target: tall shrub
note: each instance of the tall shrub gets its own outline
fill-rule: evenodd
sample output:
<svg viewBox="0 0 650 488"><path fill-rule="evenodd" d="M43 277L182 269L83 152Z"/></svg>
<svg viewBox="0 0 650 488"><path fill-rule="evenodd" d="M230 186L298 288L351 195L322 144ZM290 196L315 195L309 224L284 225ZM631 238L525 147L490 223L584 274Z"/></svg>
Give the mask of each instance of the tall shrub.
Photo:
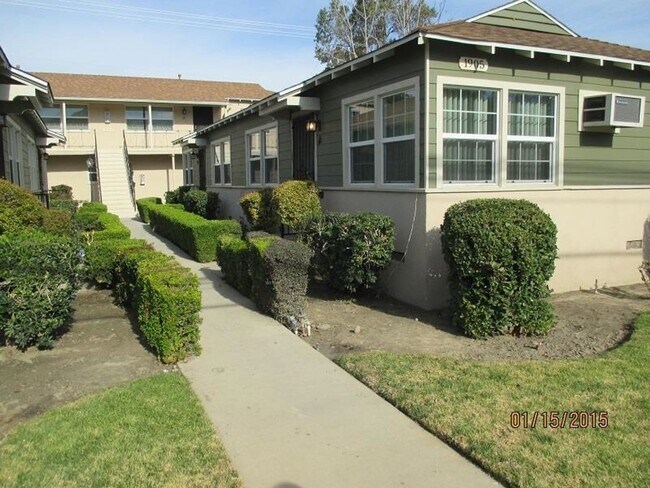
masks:
<svg viewBox="0 0 650 488"><path fill-rule="evenodd" d="M297 229L301 226L310 218L320 216L322 212L321 207L318 189L314 183L310 181L291 180L283 183L273 189L272 196L272 211L277 214L277 220L283 225L292 229Z"/></svg>
<svg viewBox="0 0 650 488"><path fill-rule="evenodd" d="M270 232L274 232L277 228L279 224L277 213L274 211L272 199L273 195L273 189L266 188L262 190L248 193L242 196L239 202L247 221L254 230L261 230Z"/></svg>
<svg viewBox="0 0 650 488"><path fill-rule="evenodd" d="M4 179L0 179L0 234L7 232L21 232L25 230L38 229L42 226L44 208L38 200L27 190L11 183Z"/></svg>
<svg viewBox="0 0 650 488"><path fill-rule="evenodd" d="M325 213L325 214L307 221L300 237L313 251L313 265L316 272L334 289L348 293L354 293L360 290L372 288L378 281L380 272L390 263L394 246L394 223L390 217L371 213L348 214L344 213Z"/></svg>
<svg viewBox="0 0 650 488"><path fill-rule="evenodd" d="M443 255L449 267L449 284L451 295L451 306L454 320L471 337L482 337L507 333L528 334L542 334L548 332L554 325L553 311L548 299L550 291L547 283L553 274L557 252L556 240L557 230L551 218L536 205L524 200L476 199L454 205L447 210L441 229Z"/></svg>

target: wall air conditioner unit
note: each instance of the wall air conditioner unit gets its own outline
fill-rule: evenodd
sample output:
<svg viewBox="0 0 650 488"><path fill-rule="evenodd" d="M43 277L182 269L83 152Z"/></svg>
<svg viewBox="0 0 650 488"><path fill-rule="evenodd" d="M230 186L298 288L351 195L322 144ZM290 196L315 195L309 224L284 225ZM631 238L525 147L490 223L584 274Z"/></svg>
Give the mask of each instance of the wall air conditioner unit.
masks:
<svg viewBox="0 0 650 488"><path fill-rule="evenodd" d="M644 123L645 101L645 97L641 96L634 96L612 93L584 96L582 119L582 124L584 128L588 128L609 127L613 128L626 127L643 127Z"/></svg>

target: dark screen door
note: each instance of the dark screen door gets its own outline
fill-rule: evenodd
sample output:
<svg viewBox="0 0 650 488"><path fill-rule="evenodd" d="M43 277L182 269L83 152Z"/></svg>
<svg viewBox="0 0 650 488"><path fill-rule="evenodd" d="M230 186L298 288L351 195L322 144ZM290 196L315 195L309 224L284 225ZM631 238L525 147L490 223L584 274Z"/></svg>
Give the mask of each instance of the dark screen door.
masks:
<svg viewBox="0 0 650 488"><path fill-rule="evenodd" d="M314 117L311 115L307 115L293 119L293 178L297 180L315 180L315 132L308 132L306 129L306 121Z"/></svg>

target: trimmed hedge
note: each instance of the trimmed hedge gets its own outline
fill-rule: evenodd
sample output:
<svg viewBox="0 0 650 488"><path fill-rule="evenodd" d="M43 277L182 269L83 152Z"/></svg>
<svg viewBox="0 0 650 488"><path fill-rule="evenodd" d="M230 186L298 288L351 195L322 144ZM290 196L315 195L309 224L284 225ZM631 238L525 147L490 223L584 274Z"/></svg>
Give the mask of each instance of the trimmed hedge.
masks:
<svg viewBox="0 0 650 488"><path fill-rule="evenodd" d="M348 214L344 213L327 213L306 222L299 239L312 249L314 256L312 263L315 270L332 288L343 292L354 293L362 289L369 289L377 284L380 272L390 263L394 246L394 223L390 217L371 213Z"/></svg>
<svg viewBox="0 0 650 488"><path fill-rule="evenodd" d="M140 217L143 222L148 223L150 222L149 213L150 208L154 205L158 204L162 204L162 199L155 197L149 197L136 200L136 204L138 211Z"/></svg>
<svg viewBox="0 0 650 488"><path fill-rule="evenodd" d="M254 230L262 230L270 232L274 232L278 228L279 224L278 216L273 210L273 206L272 202L273 192L272 188L266 188L262 190L248 193L242 196L239 202L247 221Z"/></svg>
<svg viewBox="0 0 650 488"><path fill-rule="evenodd" d="M449 284L451 295L451 305L454 321L471 337L482 337L508 333L525 334L545 334L554 326L553 308L547 300L550 294L547 282L553 275L557 253L557 229L551 218L536 205L526 200L476 199L454 205L447 210L441 227L443 255L449 267Z"/></svg>
<svg viewBox="0 0 650 488"><path fill-rule="evenodd" d="M291 325L291 318L298 319L304 315L306 301L305 297L308 284L308 273L312 252L302 243L276 238L257 238L249 241L249 269L251 281L251 297L260 311L270 315L280 322L287 326Z"/></svg>
<svg viewBox="0 0 650 488"><path fill-rule="evenodd" d="M152 246L143 240L129 239L107 239L95 242L85 247L86 257L86 278L92 281L99 287L113 287L116 283L117 279L116 272L118 268L118 263L121 253L139 250L152 250Z"/></svg>
<svg viewBox="0 0 650 488"><path fill-rule="evenodd" d="M163 363L175 363L191 355L198 355L200 351L200 325L201 296L198 279L189 269L180 266L176 260L160 252L142 248L123 250L118 253L116 277L118 281L117 291L119 296L136 311L140 330L148 343Z"/></svg>
<svg viewBox="0 0 650 488"><path fill-rule="evenodd" d="M181 194L179 198L185 210L210 220L216 220L219 209L219 197L217 193L204 191L196 188L193 188L188 191Z"/></svg>
<svg viewBox="0 0 650 488"><path fill-rule="evenodd" d="M322 213L318 189L314 182L308 181L293 180L287 181L274 188L272 194L272 211L277 214L277 220L283 225L292 229L299 229L308 219L320 216Z"/></svg>
<svg viewBox="0 0 650 488"><path fill-rule="evenodd" d="M82 271L80 247L77 242L69 237L56 236L33 231L14 234L6 233L0 237L0 336L21 349L34 345L40 348L50 348L57 334L68 322L72 315L72 303L80 284L79 278Z"/></svg>
<svg viewBox="0 0 650 488"><path fill-rule="evenodd" d="M41 227L45 209L32 193L3 179L0 179L0 235L6 232L21 232L27 230L35 230Z"/></svg>
<svg viewBox="0 0 650 488"><path fill-rule="evenodd" d="M78 209L78 213L84 214L85 213L107 213L108 211L107 207L105 204L98 202L86 202Z"/></svg>
<svg viewBox="0 0 650 488"><path fill-rule="evenodd" d="M241 224L233 220L227 220L209 221L197 215L165 205L157 205L150 209L151 224L155 232L175 243L193 257L197 262L208 262L214 260L219 236L229 234L238 236L242 234Z"/></svg>
<svg viewBox="0 0 650 488"><path fill-rule="evenodd" d="M73 198L72 187L64 184L56 185L51 187L50 196L51 200L57 200L72 201Z"/></svg>
<svg viewBox="0 0 650 488"><path fill-rule="evenodd" d="M60 210L66 212L72 216L76 214L79 206L79 202L75 200L57 199L50 199L50 209L55 210Z"/></svg>
<svg viewBox="0 0 650 488"><path fill-rule="evenodd" d="M130 230L121 222L119 217L113 214L107 213L97 213L97 219L101 226L101 229L93 233L92 239L97 241L115 239L128 239L130 236Z"/></svg>
<svg viewBox="0 0 650 488"><path fill-rule="evenodd" d="M165 193L165 204L182 204L184 195L194 187L191 186L181 186L176 189L169 191Z"/></svg>
<svg viewBox="0 0 650 488"><path fill-rule="evenodd" d="M216 259L224 275L226 282L232 286L245 296L250 296L251 288L251 282L248 268L249 256L248 257L249 250L247 242L242 239L238 236L230 235L225 235L220 237L217 243L216 254Z"/></svg>
<svg viewBox="0 0 650 488"><path fill-rule="evenodd" d="M47 233L65 236L69 236L73 235L74 231L73 223L71 214L69 212L61 210L50 210L44 209L42 225L42 230Z"/></svg>

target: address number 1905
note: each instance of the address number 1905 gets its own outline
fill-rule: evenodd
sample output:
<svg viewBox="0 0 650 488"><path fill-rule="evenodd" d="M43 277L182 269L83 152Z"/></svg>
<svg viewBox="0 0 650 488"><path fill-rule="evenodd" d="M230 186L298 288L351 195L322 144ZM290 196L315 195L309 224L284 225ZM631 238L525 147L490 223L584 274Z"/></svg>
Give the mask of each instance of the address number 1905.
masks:
<svg viewBox="0 0 650 488"><path fill-rule="evenodd" d="M479 72L488 72L488 63L487 59L466 57L461 57L459 60L459 66L461 70Z"/></svg>

